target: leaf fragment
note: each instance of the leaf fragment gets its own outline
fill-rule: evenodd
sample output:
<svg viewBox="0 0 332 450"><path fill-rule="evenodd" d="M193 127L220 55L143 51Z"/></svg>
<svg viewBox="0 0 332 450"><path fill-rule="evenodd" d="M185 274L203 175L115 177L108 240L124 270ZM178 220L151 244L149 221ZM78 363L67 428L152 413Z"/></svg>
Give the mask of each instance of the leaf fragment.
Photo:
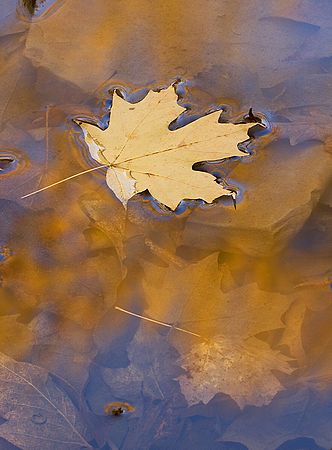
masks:
<svg viewBox="0 0 332 450"><path fill-rule="evenodd" d="M87 448L91 448L85 437L85 428L79 417L79 412L69 397L59 385L52 379L47 371L34 365L22 362L18 362L0 353L0 414L6 421L0 425L0 436L23 450L73 450Z"/></svg>

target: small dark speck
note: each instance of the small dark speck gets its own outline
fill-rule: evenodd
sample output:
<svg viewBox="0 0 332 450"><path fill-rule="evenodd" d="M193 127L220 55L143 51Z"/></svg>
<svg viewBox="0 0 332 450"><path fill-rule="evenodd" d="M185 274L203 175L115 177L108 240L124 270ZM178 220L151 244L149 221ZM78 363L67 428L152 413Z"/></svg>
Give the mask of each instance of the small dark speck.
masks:
<svg viewBox="0 0 332 450"><path fill-rule="evenodd" d="M34 415L33 414L31 421L32 419L32 422L36 424L41 425L45 423L46 423L47 419L46 417L39 413Z"/></svg>
<svg viewBox="0 0 332 450"><path fill-rule="evenodd" d="M124 410L120 407L118 408L116 408L112 410L112 414L115 416L119 416L123 414L124 412Z"/></svg>
<svg viewBox="0 0 332 450"><path fill-rule="evenodd" d="M33 15L35 11L37 0L22 0L23 4L31 15Z"/></svg>

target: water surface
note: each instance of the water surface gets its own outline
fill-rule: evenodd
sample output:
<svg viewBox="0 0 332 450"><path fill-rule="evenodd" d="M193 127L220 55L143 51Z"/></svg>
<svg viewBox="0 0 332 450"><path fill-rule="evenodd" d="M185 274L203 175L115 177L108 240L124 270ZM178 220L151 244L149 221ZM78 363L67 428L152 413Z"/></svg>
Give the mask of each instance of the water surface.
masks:
<svg viewBox="0 0 332 450"><path fill-rule="evenodd" d="M0 352L5 355L1 363L27 380L13 388L17 379L1 368L0 421L0 449L71 449L84 448L134 450L194 449L201 450L326 450L332 447L331 285L332 281L331 161L332 3L328 0L247 0L136 1L78 0L36 2L4 0L0 7L0 187L1 191L0 266ZM106 185L104 169L78 177L39 194L22 199L28 193L94 166L76 119L107 127L113 88L122 88L137 101L149 90L166 87L178 80L183 83L182 103L190 108L187 121L214 109L222 108L221 121L240 122L253 115L269 124L266 131L253 123L251 155L204 166L238 191L237 208L223 197L209 206L201 201L183 202L175 212L165 210L146 192L133 197L126 212ZM136 408L117 417L104 414L105 404L122 401ZM127 314L123 310L175 326L171 328ZM29 381L52 400L45 403Z"/></svg>

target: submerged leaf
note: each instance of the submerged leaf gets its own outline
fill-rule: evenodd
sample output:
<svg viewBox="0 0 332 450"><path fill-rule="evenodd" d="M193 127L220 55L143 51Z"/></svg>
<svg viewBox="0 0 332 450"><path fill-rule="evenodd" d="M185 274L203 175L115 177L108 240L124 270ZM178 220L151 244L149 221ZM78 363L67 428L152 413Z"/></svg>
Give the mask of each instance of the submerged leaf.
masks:
<svg viewBox="0 0 332 450"><path fill-rule="evenodd" d="M146 405L142 398L162 401L173 393L177 388L177 384L174 380L180 373L180 368L176 366L175 361L176 352L169 344L164 337L155 332L150 324L142 323L128 347L128 356L130 363L128 367L124 368L107 368L103 369L103 379L110 388L112 393L112 396L122 400L127 400L136 406L136 417L140 416Z"/></svg>
<svg viewBox="0 0 332 450"><path fill-rule="evenodd" d="M0 415L6 421L0 425L0 436L20 448L26 450L65 450L91 448L85 437L85 429L79 417L79 412L69 397L56 383L45 370L31 364L18 362L0 353Z"/></svg>
<svg viewBox="0 0 332 450"><path fill-rule="evenodd" d="M33 334L29 328L29 327L24 324L19 322L19 315L8 315L0 317L0 351L11 357L19 359L24 358L28 352L30 352L34 342ZM2 305L3 308L3 302Z"/></svg>
<svg viewBox="0 0 332 450"><path fill-rule="evenodd" d="M208 403L217 392L225 392L233 398L242 408L248 404L260 406L270 403L273 398L283 387L273 373L272 369L290 373L294 370L288 364L288 358L280 353L271 349L269 345L253 337L243 342L236 342L218 335L213 341L200 343L193 346L192 350L181 360L182 367L186 369L188 373L179 377L181 389L189 404L194 404L199 402Z"/></svg>
<svg viewBox="0 0 332 450"><path fill-rule="evenodd" d="M168 126L184 110L177 102L177 96L172 86L158 93L150 91L144 100L136 104L128 103L117 94L113 95L112 117L109 128L105 131L87 123L80 123L92 157L102 164L109 164L106 179L108 185L124 205L134 195L147 189L157 200L174 210L182 199L202 199L210 203L215 199L230 192L217 183L208 173L193 171L192 167L195 162L220 159L232 156L244 156L236 147L239 142L248 139L247 131L250 125L219 124L217 119L221 111L216 111L174 131L170 131Z"/></svg>
<svg viewBox="0 0 332 450"><path fill-rule="evenodd" d="M259 408L253 407L246 408L243 412L228 428L223 436L223 440L240 442L249 449L264 450L277 449L316 450L331 449L332 431L331 425L332 415L331 411L330 390L313 390L311 386L299 384L294 386L286 392L282 392L277 395L270 405ZM307 446L299 442L295 446L296 438L304 437L316 440L316 445L312 444Z"/></svg>
<svg viewBox="0 0 332 450"><path fill-rule="evenodd" d="M178 332L175 326L170 337L172 344L180 354L177 363L185 369L186 373L177 378L180 382L181 390L190 405L201 402L206 403L220 392L231 396L240 406L268 404L278 392L284 388L275 375L274 370L288 374L293 371L289 363L289 358L277 351L259 338L261 333L272 329L283 329L282 315L289 309L292 300L284 295L263 291L254 283L237 285L233 279L233 289L225 293L221 290L220 286L225 275L225 266L218 266L218 254L213 254L181 270L175 266L171 266L166 269L145 262L145 276L148 281L144 282L145 297L149 306L144 312L148 317L152 317L160 321L177 324L179 328L189 329L202 337L197 337Z"/></svg>

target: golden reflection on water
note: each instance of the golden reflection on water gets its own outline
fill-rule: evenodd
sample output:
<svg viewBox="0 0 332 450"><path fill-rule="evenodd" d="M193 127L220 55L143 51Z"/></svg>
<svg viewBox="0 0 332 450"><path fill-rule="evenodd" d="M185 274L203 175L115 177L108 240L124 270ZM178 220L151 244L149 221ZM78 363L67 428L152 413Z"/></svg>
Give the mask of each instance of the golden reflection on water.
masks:
<svg viewBox="0 0 332 450"><path fill-rule="evenodd" d="M320 38L315 26L327 27L323 15L312 17L295 2L252 6L238 2L162 2L136 1L119 2L67 0L43 21L32 23L20 22L13 6L5 27L16 31L1 42L1 148L16 152L27 163L1 176L1 232L0 351L19 361L28 361L59 376L81 393L91 413L103 414L104 404L119 401L135 405L133 416L139 430L153 413L159 419L140 433L129 425L125 434L113 425L113 435L121 448L129 449L136 437L142 449L166 436L182 434L172 421L180 408L186 409L188 417L199 400L213 406L219 392L229 395L238 421L216 437L247 443L243 428L247 414L236 408L248 405L273 409L279 392L296 387L328 392L331 386L331 231L330 138L325 128L312 125L319 100L326 109L320 93L331 74L320 65L328 53L323 46L313 61L311 54ZM221 200L210 206L194 203L176 214L161 209L144 194L129 201L127 214L104 184L104 171L90 173L21 201L21 196L90 167L91 162L74 118L83 117L106 124L108 89L120 84L131 90L167 85L179 77L189 80L184 100L201 113L218 104L225 105L225 118L235 120L247 113L250 107L266 116L280 128L271 137L255 138L253 155L245 162L233 161L227 165L228 180L239 187L241 196L236 209ZM146 322L117 310L115 306L169 325L174 328ZM207 406L199 405L199 414L218 415L219 402L209 414ZM280 424L274 446L281 445L285 435ZM299 425L299 432L290 432L286 439L307 435ZM308 435L324 446L327 442L312 431ZM308 80L304 66L310 67L312 79ZM182 332L175 327L196 333L199 337ZM296 121L300 110L302 121L299 126ZM311 122L310 135L304 130Z"/></svg>

